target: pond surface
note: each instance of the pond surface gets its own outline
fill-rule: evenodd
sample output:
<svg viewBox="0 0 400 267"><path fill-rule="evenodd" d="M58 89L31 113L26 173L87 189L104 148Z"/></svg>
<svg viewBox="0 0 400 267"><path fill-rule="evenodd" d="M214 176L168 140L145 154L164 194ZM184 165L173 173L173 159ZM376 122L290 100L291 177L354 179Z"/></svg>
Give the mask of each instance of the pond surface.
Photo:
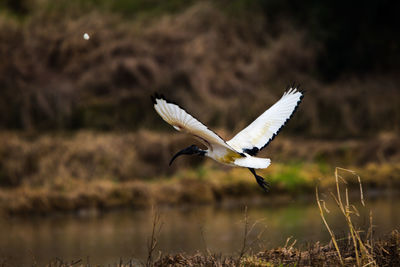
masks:
<svg viewBox="0 0 400 267"><path fill-rule="evenodd" d="M152 212L124 210L94 215L63 215L47 217L0 218L0 264L4 262L15 265L31 265L36 263L41 266L57 258L70 262L81 259L85 263L108 265L118 263L121 259L124 263L132 259L144 260L147 255L147 242L152 229ZM243 241L244 217L244 205L234 205L231 209L212 206L195 206L184 208L161 209L162 228L158 240L158 249L166 253L175 253L180 252L193 253L197 251L203 252L207 249L213 253L222 253L226 255L236 255ZM283 246L289 236L297 240L296 246L307 246L308 243L317 241L328 242L330 237L320 218L316 202L301 203L297 201L284 205L256 205L248 207L249 223L258 222L249 237L250 243L261 231L265 231L261 238L261 242L256 245L253 250ZM380 197L367 202L367 209L358 206L361 214L359 223L367 228L369 223L369 208L373 213L373 221L376 237L381 236L400 226L400 199L394 198ZM330 212L327 216L327 220L336 233L343 235L346 231L344 220L334 206L329 205Z"/></svg>

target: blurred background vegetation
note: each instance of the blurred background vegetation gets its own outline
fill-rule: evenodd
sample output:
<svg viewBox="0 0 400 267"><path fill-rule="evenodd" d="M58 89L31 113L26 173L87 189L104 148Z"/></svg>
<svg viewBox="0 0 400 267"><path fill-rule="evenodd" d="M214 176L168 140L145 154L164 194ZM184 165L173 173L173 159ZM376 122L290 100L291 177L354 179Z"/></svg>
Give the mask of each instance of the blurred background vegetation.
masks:
<svg viewBox="0 0 400 267"><path fill-rule="evenodd" d="M363 137L386 131L397 130L400 123L400 111L398 77L400 54L398 29L396 25L396 1L374 1L345 3L338 1L307 1L297 4L290 1L260 0L210 1L172 1L140 0L92 1L0 0L0 82L1 92L0 125L2 129L45 131L86 129L107 130L168 129L154 113L148 99L152 91L160 91L182 104L212 127L219 127L237 131L278 98L289 83L295 81L302 84L309 93L301 110L285 132L303 136L330 138ZM87 43L81 36L87 31L92 37Z"/></svg>
<svg viewBox="0 0 400 267"><path fill-rule="evenodd" d="M396 20L399 3L395 1L322 1L232 0L207 1L191 0L117 0L113 1L99 0L0 0L0 185L8 187L49 184L55 188L65 188L61 184L99 179L123 182L171 175L184 165L196 166L200 160L191 158L183 159L171 169L167 166L168 158L184 143L190 144L190 140L174 132L154 111L149 96L156 91L179 103L206 124L228 138L245 126L279 98L289 83L300 83L307 93L297 113L268 150L271 160L295 162L290 168L302 169L301 161L315 162L319 174L326 173L323 166L341 164L361 166L371 163L400 163L400 141L398 137L400 121L400 95L399 80L400 42ZM91 36L89 41L82 37L85 31ZM199 168L197 177L204 175L204 170Z"/></svg>

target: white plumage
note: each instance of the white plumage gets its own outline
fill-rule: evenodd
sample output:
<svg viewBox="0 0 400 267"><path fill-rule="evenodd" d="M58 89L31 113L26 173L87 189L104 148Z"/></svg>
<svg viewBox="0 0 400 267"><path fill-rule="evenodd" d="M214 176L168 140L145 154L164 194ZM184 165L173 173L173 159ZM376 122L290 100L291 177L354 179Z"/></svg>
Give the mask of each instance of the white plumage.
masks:
<svg viewBox="0 0 400 267"><path fill-rule="evenodd" d="M172 159L170 163L178 156L184 154L196 154L209 157L219 162L233 166L237 166L249 168L262 188L266 191L268 185L261 176L256 175L254 169L260 169L267 168L270 164L270 158L253 157L272 140L291 117L303 98L304 93L293 87L291 87L277 102L262 114L254 121L230 140L226 141L192 116L176 104L168 101L162 96L156 95L152 97L154 107L157 112L165 121L173 126L176 130L184 132L195 137L207 147L207 150L202 150L193 145L177 153Z"/></svg>
<svg viewBox="0 0 400 267"><path fill-rule="evenodd" d="M291 87L287 92L286 91L278 102L277 102L262 114L254 121L230 140L227 143L235 149L252 149L256 148L260 150L264 147L277 135L280 130L290 118L300 103L304 93L299 91Z"/></svg>

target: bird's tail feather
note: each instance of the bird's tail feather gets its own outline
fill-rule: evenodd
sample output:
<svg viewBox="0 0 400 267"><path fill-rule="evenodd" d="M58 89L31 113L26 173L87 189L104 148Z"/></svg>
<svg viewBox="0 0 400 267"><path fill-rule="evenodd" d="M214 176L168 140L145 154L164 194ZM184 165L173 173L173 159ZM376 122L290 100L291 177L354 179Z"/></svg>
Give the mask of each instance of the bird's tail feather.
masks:
<svg viewBox="0 0 400 267"><path fill-rule="evenodd" d="M268 167L270 165L271 161L269 158L261 158L257 157L247 156L248 157L243 157L235 160L234 163L236 165L243 167L258 169L264 169Z"/></svg>

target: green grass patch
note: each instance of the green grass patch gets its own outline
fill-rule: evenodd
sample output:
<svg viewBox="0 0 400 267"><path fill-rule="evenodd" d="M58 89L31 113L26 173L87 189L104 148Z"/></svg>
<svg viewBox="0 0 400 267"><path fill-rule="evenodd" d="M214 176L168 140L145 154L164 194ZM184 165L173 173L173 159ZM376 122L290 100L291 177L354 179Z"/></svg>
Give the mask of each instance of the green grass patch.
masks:
<svg viewBox="0 0 400 267"><path fill-rule="evenodd" d="M290 192L300 192L312 185L313 185L313 180L305 174L304 167L304 163L287 163L289 164L280 165L272 172L268 179L270 180L272 185L275 185L282 189L284 189Z"/></svg>

